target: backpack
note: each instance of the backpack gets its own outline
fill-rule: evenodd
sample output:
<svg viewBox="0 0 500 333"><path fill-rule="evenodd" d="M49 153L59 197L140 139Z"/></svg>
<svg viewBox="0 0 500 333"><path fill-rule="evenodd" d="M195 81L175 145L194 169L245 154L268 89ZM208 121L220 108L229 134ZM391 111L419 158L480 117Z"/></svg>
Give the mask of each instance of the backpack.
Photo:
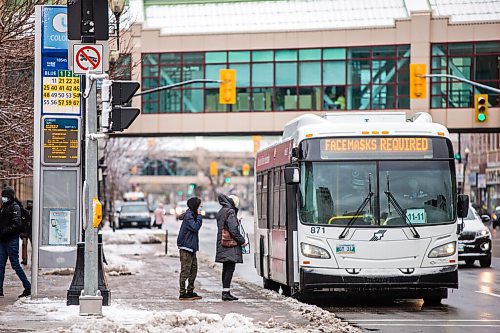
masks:
<svg viewBox="0 0 500 333"><path fill-rule="evenodd" d="M21 220L19 228L19 232L25 234L31 234L32 223L32 219L30 211L18 203L21 213Z"/></svg>

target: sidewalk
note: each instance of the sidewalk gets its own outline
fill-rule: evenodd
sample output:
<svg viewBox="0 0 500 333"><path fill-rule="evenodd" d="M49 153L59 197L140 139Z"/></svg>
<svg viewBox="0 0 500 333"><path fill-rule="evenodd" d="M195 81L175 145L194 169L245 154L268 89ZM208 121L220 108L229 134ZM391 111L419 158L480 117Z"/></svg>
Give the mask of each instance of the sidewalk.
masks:
<svg viewBox="0 0 500 333"><path fill-rule="evenodd" d="M179 258L175 247L169 247L169 255L164 255L164 244L143 244L158 241L158 235L146 234L130 236L123 234L104 234L104 252L109 263L107 270L108 285L111 292L111 306L103 307L103 318L80 317L78 306L66 306L66 293L73 275L55 275L46 273L64 274L65 270L41 270L39 277L39 299L16 300L23 287L8 265L4 288L5 298L0 298L0 332L12 331L61 332L223 332L354 332L358 330L342 322L329 312L265 290L253 284L236 278L232 285L232 293L241 299L235 302L221 302L220 266L200 255L196 290L204 299L196 301L178 301ZM175 244L173 239L169 239L170 244ZM30 274L29 268L25 273Z"/></svg>

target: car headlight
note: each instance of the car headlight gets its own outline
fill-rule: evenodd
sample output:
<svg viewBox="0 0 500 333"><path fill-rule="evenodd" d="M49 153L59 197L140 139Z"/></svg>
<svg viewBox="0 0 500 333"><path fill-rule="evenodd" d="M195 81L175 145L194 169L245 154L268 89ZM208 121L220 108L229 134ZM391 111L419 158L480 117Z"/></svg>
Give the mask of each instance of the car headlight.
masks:
<svg viewBox="0 0 500 333"><path fill-rule="evenodd" d="M182 212L182 208L180 207L176 207L175 212L180 215Z"/></svg>
<svg viewBox="0 0 500 333"><path fill-rule="evenodd" d="M303 255L307 257L314 258L326 259L330 259L331 257L327 250L317 246L305 243L301 243L301 250Z"/></svg>
<svg viewBox="0 0 500 333"><path fill-rule="evenodd" d="M479 237L485 237L490 235L490 234L489 230L485 228L480 231L476 232L476 236Z"/></svg>
<svg viewBox="0 0 500 333"><path fill-rule="evenodd" d="M430 258L445 257L450 256L455 254L456 250L456 242L451 242L440 246L436 247L430 251L429 255L427 256Z"/></svg>
<svg viewBox="0 0 500 333"><path fill-rule="evenodd" d="M202 217L203 216L207 215L206 214L206 213L203 209L201 212Z"/></svg>

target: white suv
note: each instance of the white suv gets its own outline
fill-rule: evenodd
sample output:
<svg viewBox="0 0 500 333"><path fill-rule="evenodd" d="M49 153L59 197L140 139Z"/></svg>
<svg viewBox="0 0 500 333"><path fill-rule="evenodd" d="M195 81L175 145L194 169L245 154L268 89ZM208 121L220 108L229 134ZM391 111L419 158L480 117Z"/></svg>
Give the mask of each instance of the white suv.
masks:
<svg viewBox="0 0 500 333"><path fill-rule="evenodd" d="M492 246L490 230L484 225L489 223L489 217L485 215L481 218L474 208L470 205L468 216L464 220L464 228L458 238L458 256L459 260L465 260L467 265L473 265L474 261L479 260L481 267L491 267L491 246Z"/></svg>

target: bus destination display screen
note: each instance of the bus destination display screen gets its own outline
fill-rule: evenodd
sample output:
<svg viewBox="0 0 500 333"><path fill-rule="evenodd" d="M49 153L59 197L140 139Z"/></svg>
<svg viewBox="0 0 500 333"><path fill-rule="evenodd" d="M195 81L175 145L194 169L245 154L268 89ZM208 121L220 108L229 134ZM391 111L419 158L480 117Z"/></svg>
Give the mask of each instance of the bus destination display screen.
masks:
<svg viewBox="0 0 500 333"><path fill-rule="evenodd" d="M431 138L419 137L360 137L356 138L329 138L320 140L320 147L321 159L340 159L345 158L349 159L356 158L362 159L371 157L376 158L433 158L433 142Z"/></svg>

